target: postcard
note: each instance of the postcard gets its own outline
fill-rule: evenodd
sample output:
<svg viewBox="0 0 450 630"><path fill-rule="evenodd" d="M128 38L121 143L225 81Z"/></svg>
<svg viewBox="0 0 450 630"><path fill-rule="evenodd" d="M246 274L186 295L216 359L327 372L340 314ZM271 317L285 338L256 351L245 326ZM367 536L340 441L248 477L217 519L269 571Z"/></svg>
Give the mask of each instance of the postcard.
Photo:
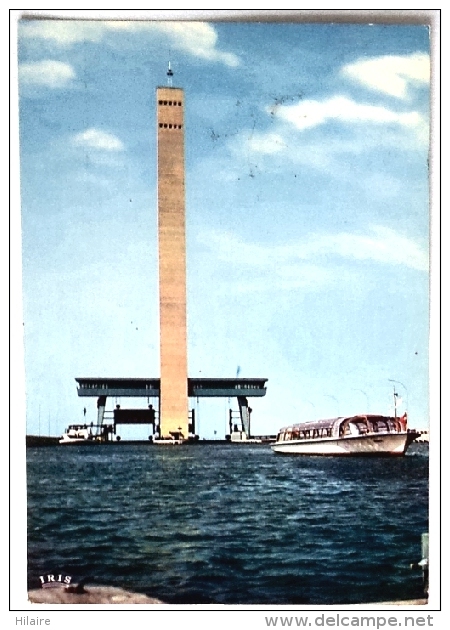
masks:
<svg viewBox="0 0 450 630"><path fill-rule="evenodd" d="M268 12L228 15L167 12L38 11L17 15L18 160L20 180L11 228L20 234L17 337L23 341L23 387L17 395L18 419L10 435L24 447L10 472L27 493L15 520L19 542L17 589L10 604L18 625L51 625L54 612L149 611L153 625L166 623L172 610L195 614L195 623L210 623L203 611L254 613L263 625L362 625L361 610L376 608L375 623L432 625L431 610L439 610L439 586L430 578L430 556L440 558L429 493L434 436L439 443L439 411L429 365L434 346L430 310L430 243L439 210L432 203L433 146L431 140L433 31L439 11L383 11L357 16L346 11Z"/></svg>

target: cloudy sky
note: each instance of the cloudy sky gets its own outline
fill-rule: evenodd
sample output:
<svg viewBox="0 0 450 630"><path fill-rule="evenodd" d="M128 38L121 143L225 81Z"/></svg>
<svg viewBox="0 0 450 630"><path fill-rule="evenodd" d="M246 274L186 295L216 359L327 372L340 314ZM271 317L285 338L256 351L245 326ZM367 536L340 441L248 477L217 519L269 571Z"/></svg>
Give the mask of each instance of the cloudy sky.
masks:
<svg viewBox="0 0 450 630"><path fill-rule="evenodd" d="M173 85L185 89L185 125L189 376L198 377L268 377L266 398L253 400L253 433L274 433L287 422L361 412L391 413L394 384L414 427L428 426L429 197L428 164L429 140L430 46L428 26L415 25L23 20L18 25L18 53L24 337L27 433L59 435L68 424L82 420L85 404L89 421L96 418L96 399L78 399L75 376L159 377L159 356L156 176L156 87L167 85L167 63L174 69ZM189 401L198 414L201 437L224 436L229 400Z"/></svg>

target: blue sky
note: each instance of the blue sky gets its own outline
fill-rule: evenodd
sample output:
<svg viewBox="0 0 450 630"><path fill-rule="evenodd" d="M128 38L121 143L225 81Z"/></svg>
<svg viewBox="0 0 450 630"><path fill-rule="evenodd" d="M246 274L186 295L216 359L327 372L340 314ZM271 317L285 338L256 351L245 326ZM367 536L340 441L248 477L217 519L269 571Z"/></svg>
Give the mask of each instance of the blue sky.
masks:
<svg viewBox="0 0 450 630"><path fill-rule="evenodd" d="M428 156L429 148L430 44L427 26L194 22L23 20L18 30L18 54L25 377L27 432L59 435L67 424L81 420L85 404L89 420L96 420L95 399L78 399L75 376L159 377L159 346L156 186L156 87L167 84L166 71L169 58L174 72L173 85L185 89L185 125L189 376L215 377L251 377L268 377L267 397L253 401L253 433L274 433L287 422L361 412L392 413L393 380L414 427L428 426L429 206ZM197 412L201 437L222 437L227 427L228 400L190 401Z"/></svg>

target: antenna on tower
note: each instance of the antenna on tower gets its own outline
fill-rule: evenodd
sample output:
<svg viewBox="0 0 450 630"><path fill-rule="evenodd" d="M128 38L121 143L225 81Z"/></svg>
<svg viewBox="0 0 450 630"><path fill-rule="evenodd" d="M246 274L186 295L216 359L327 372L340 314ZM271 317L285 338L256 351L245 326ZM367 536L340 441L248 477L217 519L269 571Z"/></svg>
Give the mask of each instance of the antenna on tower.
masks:
<svg viewBox="0 0 450 630"><path fill-rule="evenodd" d="M168 65L167 75L168 79L168 86L170 87L172 86L172 82L173 72L171 68L171 64L169 60Z"/></svg>

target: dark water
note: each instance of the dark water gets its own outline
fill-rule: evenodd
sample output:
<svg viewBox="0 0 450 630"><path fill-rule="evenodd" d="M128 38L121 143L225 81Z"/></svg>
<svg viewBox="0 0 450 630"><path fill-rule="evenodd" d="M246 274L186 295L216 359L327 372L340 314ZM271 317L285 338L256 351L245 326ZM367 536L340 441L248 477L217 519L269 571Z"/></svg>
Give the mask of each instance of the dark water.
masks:
<svg viewBox="0 0 450 630"><path fill-rule="evenodd" d="M39 587L38 575L49 572L65 572L78 579L89 575L92 584L112 585L162 598L164 602L182 604L347 604L422 597L422 573L411 571L409 564L421 559L421 533L428 531L428 449L422 445L413 445L405 458L384 459L279 457L266 446L199 445L176 448L124 444L88 446L28 448L29 561L28 572L29 587Z"/></svg>

